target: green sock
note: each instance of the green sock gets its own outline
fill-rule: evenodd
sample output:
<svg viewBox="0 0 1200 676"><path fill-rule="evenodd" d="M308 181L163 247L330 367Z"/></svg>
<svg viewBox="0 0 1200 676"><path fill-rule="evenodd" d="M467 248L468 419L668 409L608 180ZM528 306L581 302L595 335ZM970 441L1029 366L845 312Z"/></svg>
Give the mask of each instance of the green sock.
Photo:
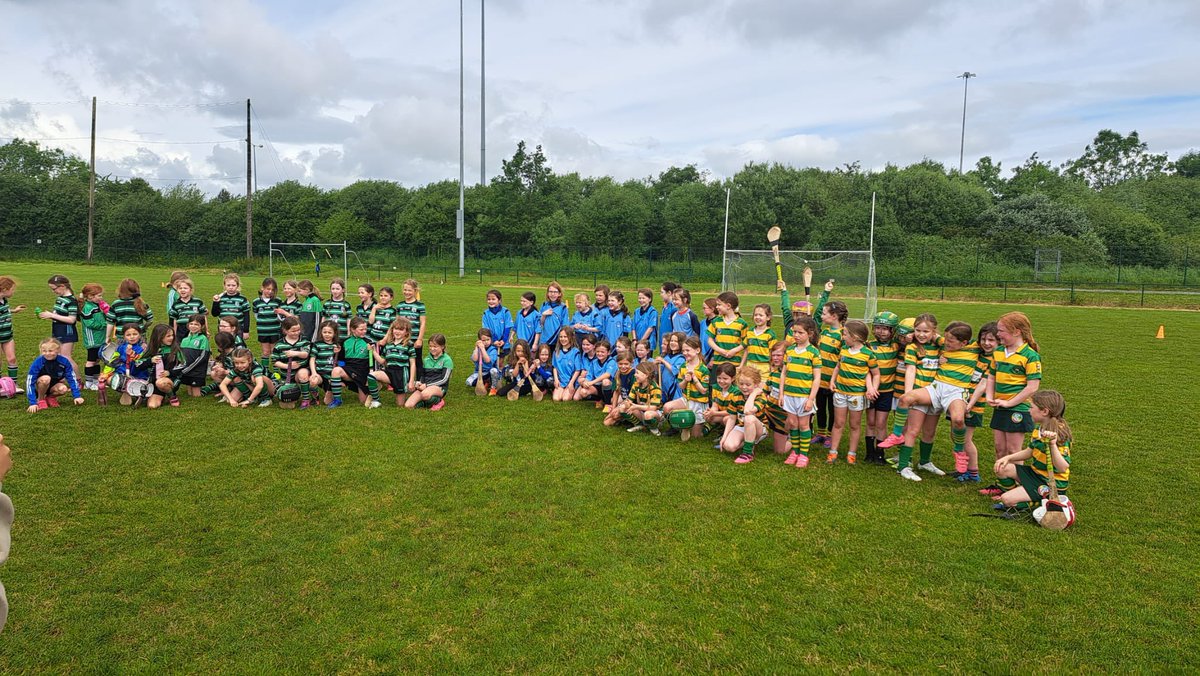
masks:
<svg viewBox="0 0 1200 676"><path fill-rule="evenodd" d="M218 391L219 391L219 383L210 383L205 385L201 388L201 392L202 396L208 396Z"/></svg>
<svg viewBox="0 0 1200 676"><path fill-rule="evenodd" d="M928 442L919 441L920 459L920 464L925 464L931 462L931 459L933 447L933 442Z"/></svg>
<svg viewBox="0 0 1200 676"><path fill-rule="evenodd" d="M14 380L16 380L18 375L18 367L16 364L12 364L7 367L8 376Z"/></svg>
<svg viewBox="0 0 1200 676"><path fill-rule="evenodd" d="M807 429L805 430L799 430L799 453L807 457L809 453L811 442L813 437L813 433L811 429Z"/></svg>
<svg viewBox="0 0 1200 676"><path fill-rule="evenodd" d="M893 417L893 421L892 434L898 436L902 435L908 418L908 409L903 407L898 407Z"/></svg>
<svg viewBox="0 0 1200 676"><path fill-rule="evenodd" d="M910 466L913 451L913 447L909 445L902 445L899 454L899 459L897 465L897 469L902 470Z"/></svg>
<svg viewBox="0 0 1200 676"><path fill-rule="evenodd" d="M1015 504L1014 507L1019 510L1027 510L1032 507L1032 503L1027 501L1023 501Z"/></svg>
<svg viewBox="0 0 1200 676"><path fill-rule="evenodd" d="M966 430L965 426L961 427L951 427L951 437L953 444L953 451L956 453L964 452Z"/></svg>
<svg viewBox="0 0 1200 676"><path fill-rule="evenodd" d="M334 398L339 399L341 398L343 387L342 379L337 377L331 377L331 391Z"/></svg>
<svg viewBox="0 0 1200 676"><path fill-rule="evenodd" d="M306 382L300 384L301 396L301 400L309 398L310 394L309 384Z"/></svg>
<svg viewBox="0 0 1200 676"><path fill-rule="evenodd" d="M1016 487L1017 483L1015 479L1009 478L1000 478L997 482L1000 487L1006 491L1010 490Z"/></svg>
<svg viewBox="0 0 1200 676"><path fill-rule="evenodd" d="M368 390L371 398L377 402L379 399L379 387L378 382L373 375L368 375Z"/></svg>
<svg viewBox="0 0 1200 676"><path fill-rule="evenodd" d="M755 445L753 441L745 440L742 447L742 453L748 455L753 455Z"/></svg>
<svg viewBox="0 0 1200 676"><path fill-rule="evenodd" d="M270 367L270 360L269 356L267 357L260 357L259 362L263 369L269 371Z"/></svg>
<svg viewBox="0 0 1200 676"><path fill-rule="evenodd" d="M793 453L799 453L800 443L800 429L791 429L789 435Z"/></svg>

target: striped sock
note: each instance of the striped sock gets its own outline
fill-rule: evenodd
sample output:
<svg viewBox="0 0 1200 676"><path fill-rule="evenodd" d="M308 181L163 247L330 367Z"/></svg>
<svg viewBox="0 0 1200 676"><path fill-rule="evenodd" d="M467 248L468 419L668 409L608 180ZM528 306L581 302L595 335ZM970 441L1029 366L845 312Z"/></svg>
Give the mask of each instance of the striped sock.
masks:
<svg viewBox="0 0 1200 676"><path fill-rule="evenodd" d="M933 442L924 442L919 442L920 456L920 464L925 464L931 462L933 446Z"/></svg>
<svg viewBox="0 0 1200 676"><path fill-rule="evenodd" d="M798 428L790 430L789 435L793 454L794 453L800 453L800 431Z"/></svg>
<svg viewBox="0 0 1200 676"><path fill-rule="evenodd" d="M1015 479L1009 478L999 478L997 482L1000 487L1006 492L1016 487L1017 483Z"/></svg>
<svg viewBox="0 0 1200 676"><path fill-rule="evenodd" d="M269 371L270 367L270 360L269 356L267 357L260 357L259 362L263 369Z"/></svg>
<svg viewBox="0 0 1200 676"><path fill-rule="evenodd" d="M913 451L913 447L909 445L902 445L899 454L899 459L897 465L898 471L910 466Z"/></svg>
<svg viewBox="0 0 1200 676"><path fill-rule="evenodd" d="M310 394L310 390L309 385L306 381L300 384L301 396L301 400L309 398Z"/></svg>
<svg viewBox="0 0 1200 676"><path fill-rule="evenodd" d="M343 386L343 382L341 378L335 377L331 377L331 391L334 397L335 398L340 399L342 394Z"/></svg>
<svg viewBox="0 0 1200 676"><path fill-rule="evenodd" d="M951 437L953 444L953 451L956 453L964 452L966 432L965 426L961 427L951 427Z"/></svg>
<svg viewBox="0 0 1200 676"><path fill-rule="evenodd" d="M379 391L380 393L378 382L373 375L368 375L368 390L371 398L375 401L379 401Z"/></svg>
<svg viewBox="0 0 1200 676"><path fill-rule="evenodd" d="M754 442L749 440L745 440L742 447L742 453L748 455L753 455L755 446Z"/></svg>
<svg viewBox="0 0 1200 676"><path fill-rule="evenodd" d="M813 433L811 429L806 429L804 430L799 430L799 446L797 451L798 453L807 457L809 453L811 442L813 437Z"/></svg>
<svg viewBox="0 0 1200 676"><path fill-rule="evenodd" d="M14 363L7 366L8 377L16 380L18 375L18 365Z"/></svg>
<svg viewBox="0 0 1200 676"><path fill-rule="evenodd" d="M213 382L204 385L201 389L201 396L208 396L214 393L219 391L219 383Z"/></svg>
<svg viewBox="0 0 1200 676"><path fill-rule="evenodd" d="M908 409L903 407L898 407L893 417L893 421L892 434L898 436L902 435L908 418Z"/></svg>

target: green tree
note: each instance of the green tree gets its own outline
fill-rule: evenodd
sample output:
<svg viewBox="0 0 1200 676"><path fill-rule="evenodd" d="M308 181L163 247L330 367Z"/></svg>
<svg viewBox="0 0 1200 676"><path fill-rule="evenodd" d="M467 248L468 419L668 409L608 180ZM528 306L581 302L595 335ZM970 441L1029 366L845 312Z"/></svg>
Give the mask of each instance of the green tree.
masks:
<svg viewBox="0 0 1200 676"><path fill-rule="evenodd" d="M331 194L331 208L334 214L343 213L351 215L366 226L366 230L356 229L356 242L381 242L391 238L396 218L407 203L410 197L409 191L397 183L383 180L360 180L336 191ZM342 241L341 237L335 241Z"/></svg>
<svg viewBox="0 0 1200 676"><path fill-rule="evenodd" d="M324 222L317 227L316 235L319 241L335 243L339 242L364 243L373 241L376 234L373 228L363 219L348 211L340 210L330 215Z"/></svg>
<svg viewBox="0 0 1200 676"><path fill-rule="evenodd" d="M1148 152L1148 145L1140 140L1137 131L1132 131L1126 136L1105 128L1099 132L1080 157L1063 165L1066 175L1084 179L1092 189L1100 189L1130 179L1142 179L1165 172L1169 165L1167 154L1153 154Z"/></svg>
<svg viewBox="0 0 1200 676"><path fill-rule="evenodd" d="M455 241L455 224L458 205L458 182L448 180L430 184L413 190L407 203L397 216L394 228L395 238L407 248L427 247ZM467 241L480 242L479 233L467 223Z"/></svg>
<svg viewBox="0 0 1200 676"><path fill-rule="evenodd" d="M619 185L608 179L601 179L582 203L574 218L570 241L574 245L610 250L617 247L626 247L634 252L644 247L645 235L653 214L651 193L644 184L633 180Z"/></svg>
<svg viewBox="0 0 1200 676"><path fill-rule="evenodd" d="M706 245L721 242L721 231L723 224L721 212L714 208L713 190L702 183L688 182L678 185L671 191L662 208L663 244L672 247L695 246L698 241Z"/></svg>
<svg viewBox="0 0 1200 676"><path fill-rule="evenodd" d="M1088 222L1086 215L1078 208L1052 201L1046 194L1035 193L1001 201L980 215L976 223L979 232L990 241L992 249L1012 263L1032 264L1035 248L1061 249L1065 261L1097 263L1105 261L1105 247Z"/></svg>
<svg viewBox="0 0 1200 676"><path fill-rule="evenodd" d="M317 187L291 180L278 183L258 193L253 200L255 240L257 250L264 250L268 240L284 242L311 242L315 238L317 227L327 219L331 210L331 201L328 195Z"/></svg>
<svg viewBox="0 0 1200 676"><path fill-rule="evenodd" d="M1004 196L1005 182L1001 175L1002 171L1002 163L993 161L990 156L982 156L976 163L975 168L967 173L968 177L972 177L983 187L990 192L993 196L998 198Z"/></svg>
<svg viewBox="0 0 1200 676"><path fill-rule="evenodd" d="M1200 178L1200 151L1192 149L1182 155L1175 161L1174 166L1177 175L1186 178Z"/></svg>

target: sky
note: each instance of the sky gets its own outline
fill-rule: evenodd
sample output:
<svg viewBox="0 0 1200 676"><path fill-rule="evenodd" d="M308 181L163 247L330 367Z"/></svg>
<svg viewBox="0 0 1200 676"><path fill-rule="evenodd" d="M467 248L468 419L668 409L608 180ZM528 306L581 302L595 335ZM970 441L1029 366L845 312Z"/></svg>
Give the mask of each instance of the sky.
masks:
<svg viewBox="0 0 1200 676"><path fill-rule="evenodd" d="M1080 156L1099 130L1137 131L1152 151L1177 156L1200 145L1200 3L1193 0L836 0L465 0L465 173L468 184L480 181L481 114L486 126L486 176L495 177L520 140L542 146L554 171L623 179L653 177L670 167L694 164L715 179L732 176L749 161L831 169L858 161L867 170L931 159L957 168L963 119L964 72L969 72L964 150L967 169L984 154L1000 162L1006 174L1035 152L1055 164ZM183 179L207 191L246 192L246 99L251 99L258 189L289 179L333 189L361 179L389 179L410 187L459 177L459 5L442 0L0 0L0 144L19 136L88 157L91 97L97 97L97 172L116 177L140 176L165 189ZM481 51L487 90L481 107ZM481 50L481 6L487 45Z"/></svg>

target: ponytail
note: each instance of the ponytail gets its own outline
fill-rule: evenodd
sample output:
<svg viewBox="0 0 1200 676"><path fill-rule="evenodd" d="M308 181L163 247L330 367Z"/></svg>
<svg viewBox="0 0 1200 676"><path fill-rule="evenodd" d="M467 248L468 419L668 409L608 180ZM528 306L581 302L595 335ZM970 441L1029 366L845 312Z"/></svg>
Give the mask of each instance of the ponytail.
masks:
<svg viewBox="0 0 1200 676"><path fill-rule="evenodd" d="M1031 324L1027 316L1023 313L1014 311L1005 314L1000 317L998 323L1010 331L1018 333L1022 336L1022 341L1026 343L1035 351L1040 352L1039 346L1033 336Z"/></svg>

